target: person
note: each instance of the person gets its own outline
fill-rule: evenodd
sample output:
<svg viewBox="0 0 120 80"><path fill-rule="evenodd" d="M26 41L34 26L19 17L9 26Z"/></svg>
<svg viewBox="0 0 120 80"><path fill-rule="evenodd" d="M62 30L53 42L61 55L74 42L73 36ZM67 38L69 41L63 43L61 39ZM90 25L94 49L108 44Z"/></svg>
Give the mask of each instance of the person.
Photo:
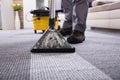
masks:
<svg viewBox="0 0 120 80"><path fill-rule="evenodd" d="M86 21L88 10L89 4L88 0L62 0L62 4L63 10L65 14L65 20L61 29L60 28L60 33L64 36L70 35L69 36L67 39L68 42L72 44L81 43L85 40L85 33L86 25Z"/></svg>

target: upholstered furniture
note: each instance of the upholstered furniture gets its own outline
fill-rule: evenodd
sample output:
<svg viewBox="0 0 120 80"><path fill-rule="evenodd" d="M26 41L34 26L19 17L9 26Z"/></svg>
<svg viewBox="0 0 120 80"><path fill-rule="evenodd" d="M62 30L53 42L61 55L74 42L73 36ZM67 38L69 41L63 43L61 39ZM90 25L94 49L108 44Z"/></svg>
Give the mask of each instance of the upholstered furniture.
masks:
<svg viewBox="0 0 120 80"><path fill-rule="evenodd" d="M92 7L89 8L87 20L87 26L90 27L96 27L103 28L116 29L120 29L120 1L110 2L102 3L98 1L98 4L97 1L95 5L95 3L92 3Z"/></svg>

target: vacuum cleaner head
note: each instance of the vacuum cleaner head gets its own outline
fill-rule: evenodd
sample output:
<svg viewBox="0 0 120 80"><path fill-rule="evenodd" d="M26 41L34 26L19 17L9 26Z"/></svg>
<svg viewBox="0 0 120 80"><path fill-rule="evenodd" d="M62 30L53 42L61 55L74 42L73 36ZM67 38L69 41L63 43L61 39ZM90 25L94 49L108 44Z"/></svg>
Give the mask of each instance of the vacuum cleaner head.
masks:
<svg viewBox="0 0 120 80"><path fill-rule="evenodd" d="M31 51L31 52L35 53L46 52L50 53L52 52L56 52L69 53L67 52L71 53L75 52L75 48L71 47L71 46L63 37L56 29L48 29L38 41L33 47Z"/></svg>

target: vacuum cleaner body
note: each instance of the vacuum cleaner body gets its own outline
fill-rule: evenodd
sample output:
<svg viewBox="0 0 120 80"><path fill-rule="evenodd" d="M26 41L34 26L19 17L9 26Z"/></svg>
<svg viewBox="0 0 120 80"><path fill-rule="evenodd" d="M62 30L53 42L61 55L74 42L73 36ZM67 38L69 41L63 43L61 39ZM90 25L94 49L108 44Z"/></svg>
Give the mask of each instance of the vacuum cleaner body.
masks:
<svg viewBox="0 0 120 80"><path fill-rule="evenodd" d="M33 14L32 21L33 21L33 26L34 26L34 32L37 33L37 30L42 30L43 32L49 28L49 13L50 12L48 7L42 8L40 9L30 11L31 14ZM55 29L59 29L61 27L59 26L59 22L60 20L59 20L59 16L58 15L56 15L56 20L55 20ZM46 8L47 8L47 9ZM57 12L57 11L56 12Z"/></svg>

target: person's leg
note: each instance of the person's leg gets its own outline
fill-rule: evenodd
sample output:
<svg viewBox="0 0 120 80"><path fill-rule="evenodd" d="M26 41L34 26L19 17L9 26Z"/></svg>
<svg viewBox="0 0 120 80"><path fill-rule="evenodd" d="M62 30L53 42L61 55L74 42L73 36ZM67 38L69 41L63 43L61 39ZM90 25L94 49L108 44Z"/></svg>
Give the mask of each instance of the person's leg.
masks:
<svg viewBox="0 0 120 80"><path fill-rule="evenodd" d="M68 37L67 41L70 43L80 43L84 41L85 39L85 35L84 34L86 27L86 20L88 11L89 3L88 5L88 0L77 0L81 2L76 2L73 8L73 14L72 18L73 24L72 23L73 28L73 32L71 36L69 37Z"/></svg>
<svg viewBox="0 0 120 80"><path fill-rule="evenodd" d="M72 9L73 7L72 0L62 0L63 12L64 10L65 16L65 20L63 24L62 29L61 28L60 32L63 36L70 35L72 32Z"/></svg>
<svg viewBox="0 0 120 80"><path fill-rule="evenodd" d="M72 30L76 30L81 32L85 32L86 26L86 21L88 10L89 5L88 0L80 0L80 2L76 3L74 12L73 13L73 27L74 29ZM74 14L75 12L76 14L77 15Z"/></svg>

